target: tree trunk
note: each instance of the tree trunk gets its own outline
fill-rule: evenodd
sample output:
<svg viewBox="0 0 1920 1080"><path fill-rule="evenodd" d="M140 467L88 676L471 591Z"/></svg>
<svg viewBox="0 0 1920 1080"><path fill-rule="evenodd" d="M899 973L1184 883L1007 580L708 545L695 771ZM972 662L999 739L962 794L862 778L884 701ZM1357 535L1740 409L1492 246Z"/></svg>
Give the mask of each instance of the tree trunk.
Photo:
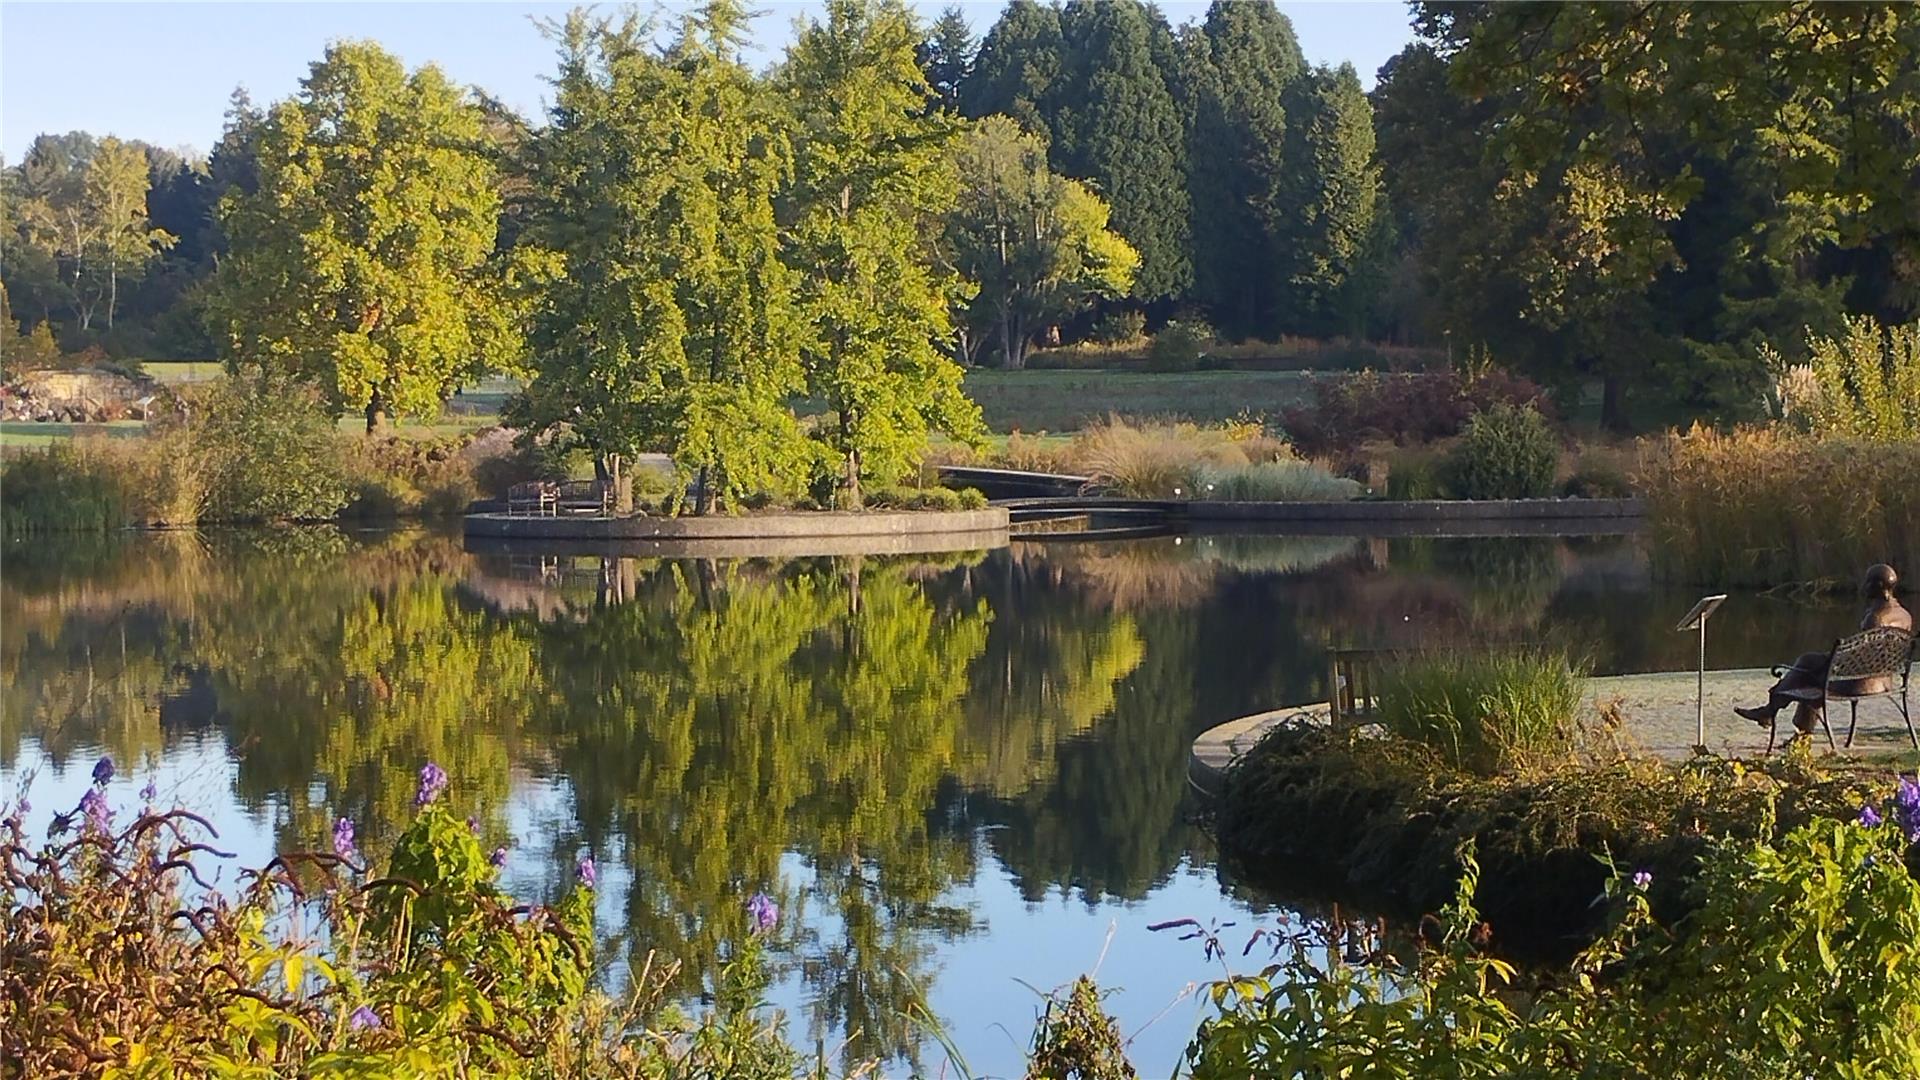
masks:
<svg viewBox="0 0 1920 1080"><path fill-rule="evenodd" d="M846 509L857 511L863 509L864 502L861 476L862 468L859 450L848 450L846 457L845 488Z"/></svg>
<svg viewBox="0 0 1920 1080"><path fill-rule="evenodd" d="M113 329L117 304L117 267L109 266L109 291L107 311L107 328L109 332Z"/></svg>
<svg viewBox="0 0 1920 1080"><path fill-rule="evenodd" d="M1625 405L1625 381L1615 374L1608 374L1603 377L1603 392L1600 421L1603 428L1616 432L1625 431L1628 426Z"/></svg>
<svg viewBox="0 0 1920 1080"><path fill-rule="evenodd" d="M694 501L694 511L696 515L707 515L713 508L713 502L709 488L709 469L708 465L702 465L696 475Z"/></svg>
<svg viewBox="0 0 1920 1080"><path fill-rule="evenodd" d="M375 389L370 398L365 410L365 434L370 437L383 432L387 428L388 419L385 398L381 390Z"/></svg>
<svg viewBox="0 0 1920 1080"><path fill-rule="evenodd" d="M620 516L630 515L633 510L633 502L631 476L624 466L624 459L619 455L611 455L611 500L613 513Z"/></svg>

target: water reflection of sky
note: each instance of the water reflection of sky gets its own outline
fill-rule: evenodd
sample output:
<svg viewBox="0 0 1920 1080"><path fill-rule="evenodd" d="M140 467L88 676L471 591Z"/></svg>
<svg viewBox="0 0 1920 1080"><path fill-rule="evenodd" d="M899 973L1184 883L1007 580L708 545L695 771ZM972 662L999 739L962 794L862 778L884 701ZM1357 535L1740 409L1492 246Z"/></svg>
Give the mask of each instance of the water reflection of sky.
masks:
<svg viewBox="0 0 1920 1080"><path fill-rule="evenodd" d="M77 554L12 547L0 583L0 795L31 775L35 825L76 803L103 748L120 760L115 802L129 814L141 783L210 818L236 865L260 866L279 848L322 846L333 814L354 815L371 846L404 822L420 761L433 756L455 773L450 797L511 851L503 883L518 896L541 899L566 885L577 853L591 848L601 867L599 922L611 981L655 946L689 965L681 989L696 998L722 937L740 929L743 897L765 887L787 906L773 994L798 1045L837 1057L852 1028L855 1054L917 1051L924 1070L938 1076L944 1053L902 1015L921 991L976 1075L1017 1075L1040 1003L1036 994L1095 968L1143 1075L1171 1073L1201 1011L1183 989L1215 974L1195 944L1144 927L1181 916L1253 924L1246 887L1223 884L1185 786L1185 746L1196 731L1239 714L1323 696L1326 647L1552 637L1588 653L1600 672L1686 668L1694 642L1668 629L1693 593L1652 584L1632 542L1539 538L1444 541L1222 536L1106 544L1046 544L945 559L711 563L470 557L449 537L280 535L146 540ZM1782 642L1826 641L1854 617L1850 606L1740 596L1715 619L1710 664L1753 667L1776 659Z"/></svg>

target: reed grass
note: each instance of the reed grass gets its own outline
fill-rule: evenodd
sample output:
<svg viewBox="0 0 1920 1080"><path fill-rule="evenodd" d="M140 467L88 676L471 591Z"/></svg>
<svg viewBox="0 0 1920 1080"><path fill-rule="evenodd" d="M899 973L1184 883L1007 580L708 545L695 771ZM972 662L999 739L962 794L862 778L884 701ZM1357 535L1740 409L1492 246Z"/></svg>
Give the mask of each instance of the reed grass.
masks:
<svg viewBox="0 0 1920 1080"><path fill-rule="evenodd" d="M1698 427L1645 445L1635 480L1647 500L1651 565L1658 578L1714 587L1767 587L1785 584L1850 585L1865 566L1884 561L1901 568L1920 567L1920 440L1875 441L1807 436L1777 425L1722 433Z"/></svg>
<svg viewBox="0 0 1920 1080"><path fill-rule="evenodd" d="M1409 656L1387 666L1380 675L1377 703L1380 722L1393 735L1430 747L1453 767L1485 776L1566 758L1576 747L1577 717L1585 692L1584 664L1572 662L1565 654L1535 649L1503 649L1486 651L1447 651Z"/></svg>

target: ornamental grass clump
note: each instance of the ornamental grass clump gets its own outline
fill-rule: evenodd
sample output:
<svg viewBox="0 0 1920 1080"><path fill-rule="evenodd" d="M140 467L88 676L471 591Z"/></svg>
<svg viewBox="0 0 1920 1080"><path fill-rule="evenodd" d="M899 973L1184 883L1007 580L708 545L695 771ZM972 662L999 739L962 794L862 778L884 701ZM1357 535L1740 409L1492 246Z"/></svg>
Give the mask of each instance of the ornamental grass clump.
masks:
<svg viewBox="0 0 1920 1080"><path fill-rule="evenodd" d="M1544 650L1521 650L1449 651L1412 655L1388 664L1380 674L1377 699L1379 718L1389 733L1432 748L1452 767L1484 775L1562 759L1575 748L1577 714L1585 693L1585 669L1562 654Z"/></svg>
<svg viewBox="0 0 1920 1080"><path fill-rule="evenodd" d="M1334 475L1318 464L1294 460L1280 460L1233 467L1209 467L1201 469L1196 477L1198 498L1240 502L1346 501L1357 497L1365 490L1357 481Z"/></svg>
<svg viewBox="0 0 1920 1080"><path fill-rule="evenodd" d="M1205 471L1241 469L1256 463L1292 460L1292 450L1283 440L1266 435L1261 424L1234 421L1222 426L1202 426L1187 422L1137 421L1117 416L1090 425L1076 436L1068 452L1068 467L1090 478L1089 486L1119 496L1146 499L1178 499L1199 497Z"/></svg>

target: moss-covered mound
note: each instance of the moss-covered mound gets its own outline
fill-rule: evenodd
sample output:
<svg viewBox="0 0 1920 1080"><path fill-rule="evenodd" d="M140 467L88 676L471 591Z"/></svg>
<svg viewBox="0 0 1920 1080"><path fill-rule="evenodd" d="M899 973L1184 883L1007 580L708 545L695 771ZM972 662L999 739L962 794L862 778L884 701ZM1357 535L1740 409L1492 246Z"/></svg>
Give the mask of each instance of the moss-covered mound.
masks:
<svg viewBox="0 0 1920 1080"><path fill-rule="evenodd" d="M1869 794L1887 788L1892 776L1822 771L1805 754L1788 754L1757 765L1705 755L1681 764L1631 757L1516 776L1478 777L1452 770L1424 746L1366 731L1338 732L1304 725L1279 727L1230 770L1217 812L1221 848L1247 877L1286 893L1333 894L1411 919L1439 909L1452 899L1460 874L1459 847L1474 839L1481 871L1475 902L1506 952L1545 959L1567 957L1600 930L1604 910L1594 904L1608 875L1608 859L1627 869L1653 872L1655 910L1665 917L1681 914L1704 840L1711 835L1775 836L1816 816L1852 817Z"/></svg>

